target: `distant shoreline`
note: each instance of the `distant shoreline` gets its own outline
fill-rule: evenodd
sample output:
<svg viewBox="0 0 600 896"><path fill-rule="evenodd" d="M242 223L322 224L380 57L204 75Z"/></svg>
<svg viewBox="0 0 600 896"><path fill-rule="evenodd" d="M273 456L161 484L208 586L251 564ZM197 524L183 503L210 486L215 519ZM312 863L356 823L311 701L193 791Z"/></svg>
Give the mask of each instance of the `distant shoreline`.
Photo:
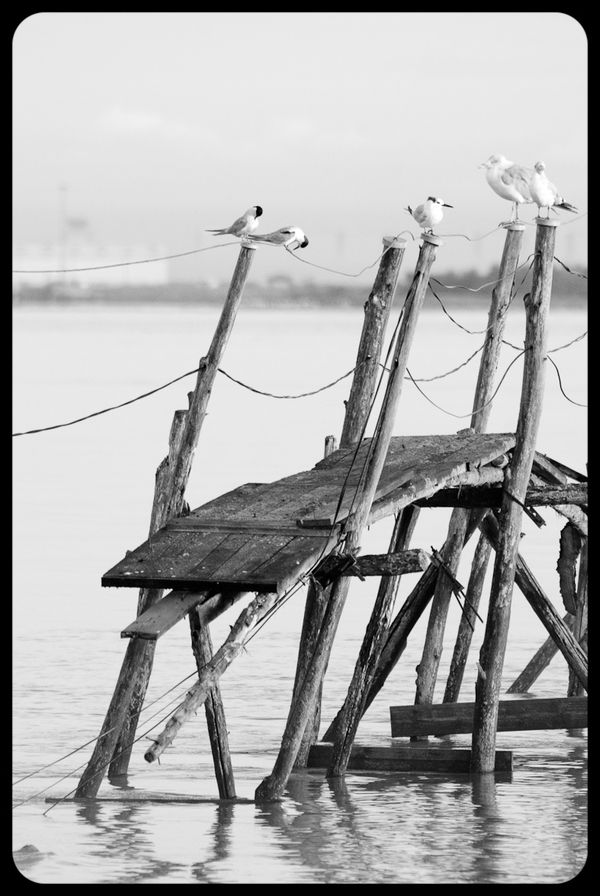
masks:
<svg viewBox="0 0 600 896"><path fill-rule="evenodd" d="M13 292L13 307L31 306L100 305L170 306L174 305L222 307L229 285L227 281L215 285L204 282L192 283L187 282L162 285L82 286L66 284L25 285ZM255 308L362 308L370 293L372 286L319 284L311 281L297 282L286 279L275 278L266 284L260 284L249 281L244 288L243 306ZM488 309L490 303L493 284L497 275L494 270L483 275L469 271L461 273L443 272L436 276L433 286L436 296L451 308ZM587 273L583 272L581 276L556 268L553 275L552 302L554 307L577 308L583 310L587 308ZM403 278L397 286L395 302L405 295L410 285L409 278ZM523 296L530 286L530 278L523 284L519 284L515 300L521 304ZM438 303L431 289L427 292L424 308L437 307ZM482 284L492 284L476 292Z"/></svg>

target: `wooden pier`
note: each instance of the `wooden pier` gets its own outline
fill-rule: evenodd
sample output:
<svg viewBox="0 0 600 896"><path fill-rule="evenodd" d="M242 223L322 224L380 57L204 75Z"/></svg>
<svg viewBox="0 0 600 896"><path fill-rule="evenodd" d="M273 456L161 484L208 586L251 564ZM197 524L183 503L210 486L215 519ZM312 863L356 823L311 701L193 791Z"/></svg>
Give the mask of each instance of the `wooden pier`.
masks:
<svg viewBox="0 0 600 896"><path fill-rule="evenodd" d="M374 286L365 304L365 318L339 446L328 436L324 458L300 473L269 483L246 483L190 511L184 492L212 385L239 307L254 248L243 243L218 327L185 410L175 411L167 456L158 468L148 538L102 575L102 586L139 589L137 615L120 633L129 641L121 672L96 747L78 786L76 798L95 797L106 772L115 777L126 772L158 638L188 616L198 678L144 756L150 763L172 744L182 725L204 704L220 798L235 799L235 786L219 679L240 652L247 637L290 591L306 585L306 604L291 705L273 772L255 789L257 802L280 799L293 768L324 767L328 776L343 775L347 769L454 771L484 774L512 768L512 751L496 751L496 731L587 726L587 539L587 477L537 450L536 441L543 394L546 323L550 302L556 221L538 218L532 289L524 299L527 314L525 359L520 408L515 432L486 433L506 313L513 297L523 226L508 224L473 401L470 427L448 435L398 436L394 430L409 353L440 240L423 232L419 256L386 363L381 365L383 341L405 248L403 240L386 238ZM539 702L527 697L499 700L513 588L516 583L550 634L544 656L560 650L570 669L569 695ZM321 688L351 578L370 579L375 576L381 581L344 704L319 741ZM402 654L411 631L431 603L413 707L391 707L391 738L384 744L355 743L358 724ZM522 514L544 523L537 508L552 507L565 521L560 548L560 590L567 616L556 609L521 556L519 541ZM492 554L496 557L474 702L457 702L487 566ZM444 702L432 703L451 594L465 597ZM447 538L440 549L410 546L419 514L437 507L453 507ZM395 521L388 552L363 556L360 544L366 527L392 515ZM244 607L223 644L213 653L208 624L238 601ZM456 576L463 547L476 531L480 531L466 594ZM471 751L422 743L428 736L472 732ZM388 373L385 394L371 437L364 437L383 365ZM392 607L402 575L417 575L416 584L392 620ZM537 663L535 672L528 671L512 693L524 693L544 666ZM401 745L402 736L415 742Z"/></svg>

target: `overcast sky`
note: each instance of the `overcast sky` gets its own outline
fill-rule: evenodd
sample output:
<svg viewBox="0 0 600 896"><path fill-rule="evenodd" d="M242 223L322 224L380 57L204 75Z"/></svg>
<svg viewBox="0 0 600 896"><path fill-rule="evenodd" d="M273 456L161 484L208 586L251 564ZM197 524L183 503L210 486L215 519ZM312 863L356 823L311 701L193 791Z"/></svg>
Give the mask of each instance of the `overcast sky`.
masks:
<svg viewBox="0 0 600 896"><path fill-rule="evenodd" d="M494 151L530 167L540 158L568 202L587 212L587 37L580 23L563 13L149 13L83 13L38 13L20 23L13 40L14 242L57 241L62 185L69 215L86 218L94 241L127 246L139 242L182 253L216 241L204 229L226 225L252 204L262 205L261 232L298 223L311 240L302 257L328 267L356 272L378 255L383 235L419 229L404 209L434 194L452 204L438 232L480 236L510 216L511 206L491 192L478 165ZM500 232L478 242L448 237L438 265L485 268L498 260L504 236ZM326 273L295 263L285 252L265 247L253 267L256 277L277 270L299 278L327 279ZM556 254L576 265L586 262L586 216L559 231ZM217 277L231 272L235 249L198 254L180 268ZM522 216L531 221L535 211L527 207Z"/></svg>

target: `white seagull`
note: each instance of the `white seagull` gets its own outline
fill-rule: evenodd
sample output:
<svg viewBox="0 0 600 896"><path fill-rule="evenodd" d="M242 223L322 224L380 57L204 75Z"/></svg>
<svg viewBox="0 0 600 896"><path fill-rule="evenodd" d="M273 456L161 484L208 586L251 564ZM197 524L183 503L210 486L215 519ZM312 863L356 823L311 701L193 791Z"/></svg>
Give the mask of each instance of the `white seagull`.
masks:
<svg viewBox="0 0 600 896"><path fill-rule="evenodd" d="M443 217L443 208L448 207L453 208L453 206L446 203L440 198L430 196L424 203L417 206L414 210L408 205L407 210L413 217L425 232L432 234L434 226L440 223Z"/></svg>
<svg viewBox="0 0 600 896"><path fill-rule="evenodd" d="M549 181L545 172L545 165L543 161L537 161L534 166L534 171L530 183L530 189L531 195L538 208L538 215L541 215L541 208L545 207L547 211L546 217L549 217L550 209L557 208L576 213L578 209L566 201L559 193L555 185Z"/></svg>
<svg viewBox="0 0 600 896"><path fill-rule="evenodd" d="M258 226L258 218L263 214L263 209L259 205L255 205L246 210L244 214L236 219L230 226L226 228L214 229L205 231L220 235L227 235L242 236L252 233Z"/></svg>
<svg viewBox="0 0 600 896"><path fill-rule="evenodd" d="M531 203L530 182L534 171L514 163L502 155L494 154L479 166L486 169L486 180L493 190L501 197L513 202L513 217L510 222L519 222L518 206L523 203Z"/></svg>
<svg viewBox="0 0 600 896"><path fill-rule="evenodd" d="M310 242L300 227L291 225L279 229L270 233L251 236L251 240L269 243L275 245L281 245L292 251L300 247L305 248Z"/></svg>

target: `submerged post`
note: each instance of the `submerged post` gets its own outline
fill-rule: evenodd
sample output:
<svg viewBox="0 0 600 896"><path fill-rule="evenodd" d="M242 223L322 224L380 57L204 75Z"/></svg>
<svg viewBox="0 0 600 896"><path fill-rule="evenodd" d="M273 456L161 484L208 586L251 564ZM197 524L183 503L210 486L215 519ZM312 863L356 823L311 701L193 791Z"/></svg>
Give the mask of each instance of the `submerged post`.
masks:
<svg viewBox="0 0 600 896"><path fill-rule="evenodd" d="M426 292L430 272L440 240L435 236L424 233L413 281L406 299L387 386L365 470L364 478L355 502L356 509L346 520L345 550L351 554L357 552L389 446L396 412L416 323ZM298 752L304 730L329 658L331 647L348 591L349 577L341 577L333 584L312 659L296 698L290 709L280 751L271 774L261 782L255 793L255 799L264 801L279 799L289 777Z"/></svg>
<svg viewBox="0 0 600 896"><path fill-rule="evenodd" d="M364 305L364 319L350 394L347 402L340 444L340 448L350 448L360 441L369 416L375 391L384 339L399 274L405 251L406 240L391 237L383 237L384 248L371 292ZM323 589L311 581L308 587L302 631L300 640L292 703L295 699L310 662L329 596L330 588ZM317 737L320 718L320 687L314 709L307 722L303 739L296 761L297 766L302 767L306 765L309 750Z"/></svg>
<svg viewBox="0 0 600 896"><path fill-rule="evenodd" d="M550 304L557 221L538 217L531 293L525 296L526 320L524 370L515 447L506 474L500 518L498 547L496 553L486 628L479 661L472 741L472 772L490 773L494 771L497 721L502 672L507 639L523 509L522 505L530 478L542 409L545 367L547 317Z"/></svg>
<svg viewBox="0 0 600 896"><path fill-rule="evenodd" d="M492 298L488 316L488 323L473 402L471 427L475 432L484 433L489 418L495 377L499 361L507 312L511 301L515 274L518 264L524 229L523 225L514 223L508 226L499 271L498 281L492 292ZM443 646L443 638L449 606L452 594L453 581L446 575L439 571L436 582L421 660L417 668L417 681L415 704L432 703ZM456 575L464 543L470 512L463 508L456 508L452 511L447 535L443 550L443 560L452 575ZM459 636L460 640L455 650L457 657L466 658L470 641L471 628L464 620ZM462 669L458 674L462 677Z"/></svg>
<svg viewBox="0 0 600 896"><path fill-rule="evenodd" d="M169 453L157 469L150 527L151 536L171 518L181 514L185 506L184 495L195 450L216 374L233 326L254 252L254 247L242 243L225 303L206 358L201 361L189 410L175 412L169 443ZM113 775L126 773L140 713L151 672L156 642L132 638L128 645L115 690L93 753L76 789L76 799L96 796L108 764ZM163 592L159 589L141 589L138 601L138 616L159 599Z"/></svg>

